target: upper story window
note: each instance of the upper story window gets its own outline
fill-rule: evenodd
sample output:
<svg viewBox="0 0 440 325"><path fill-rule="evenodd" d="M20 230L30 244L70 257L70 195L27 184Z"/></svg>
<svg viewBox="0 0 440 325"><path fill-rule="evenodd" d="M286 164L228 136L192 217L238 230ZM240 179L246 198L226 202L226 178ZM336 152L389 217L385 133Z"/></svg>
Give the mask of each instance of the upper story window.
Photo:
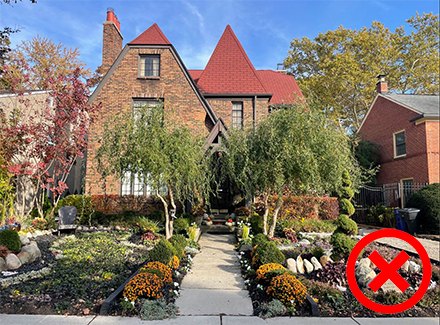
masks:
<svg viewBox="0 0 440 325"><path fill-rule="evenodd" d="M142 77L159 77L160 75L160 56L158 55L141 55L140 57L139 76Z"/></svg>
<svg viewBox="0 0 440 325"><path fill-rule="evenodd" d="M232 129L241 129L243 126L243 102L233 102L232 105Z"/></svg>
<svg viewBox="0 0 440 325"><path fill-rule="evenodd" d="M124 176L121 181L121 195L133 195L137 196L144 195L156 195L155 189L151 186L149 182L144 180L140 175L131 173L132 172L126 172ZM160 195L166 195L168 191L168 187L164 184L160 184L158 191ZM149 179L149 176L146 178Z"/></svg>
<svg viewBox="0 0 440 325"><path fill-rule="evenodd" d="M394 133L394 157L401 157L406 155L406 147L405 130Z"/></svg>

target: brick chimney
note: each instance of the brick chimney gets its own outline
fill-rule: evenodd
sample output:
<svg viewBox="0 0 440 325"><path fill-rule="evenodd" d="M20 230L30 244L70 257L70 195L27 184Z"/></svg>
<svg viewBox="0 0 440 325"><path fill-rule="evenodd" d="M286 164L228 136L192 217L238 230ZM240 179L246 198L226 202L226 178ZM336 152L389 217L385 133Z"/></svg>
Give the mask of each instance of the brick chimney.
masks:
<svg viewBox="0 0 440 325"><path fill-rule="evenodd" d="M106 74L109 69L121 51L122 49L122 45L123 37L120 31L120 23L114 13L114 9L109 7L107 10L107 18L103 25L103 45L102 66L101 70L103 75Z"/></svg>
<svg viewBox="0 0 440 325"><path fill-rule="evenodd" d="M385 79L386 74L381 74L377 76L378 82L377 81L376 87L377 93L381 93L384 94L388 93L388 88L387 83Z"/></svg>

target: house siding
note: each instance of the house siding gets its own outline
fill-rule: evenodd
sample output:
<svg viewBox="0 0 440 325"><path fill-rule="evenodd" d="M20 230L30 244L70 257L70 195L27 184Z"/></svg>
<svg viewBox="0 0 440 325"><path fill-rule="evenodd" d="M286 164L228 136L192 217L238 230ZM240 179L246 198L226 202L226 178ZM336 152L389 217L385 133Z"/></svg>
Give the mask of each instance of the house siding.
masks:
<svg viewBox="0 0 440 325"><path fill-rule="evenodd" d="M381 167L377 177L378 185L400 182L401 179L409 178L413 178L414 183L423 183L430 182L430 170L428 162L427 141L427 130L424 123L417 125L409 120L419 114L406 108L381 96L379 96L370 111L358 134L364 139L370 141L379 145L381 156L380 162ZM406 157L402 158L394 158L394 149L393 134L401 130L405 130L406 146ZM437 138L438 136L438 125L437 127ZM438 174L438 164L437 166L437 176ZM435 129L430 126L429 129Z"/></svg>
<svg viewBox="0 0 440 325"><path fill-rule="evenodd" d="M133 98L159 98L164 100L164 106L167 111L174 114L173 116L177 117L193 132L207 136L209 129L212 125L201 102L172 53L170 48L161 48L157 49L147 48L130 48L105 84L95 100L96 103L102 102L102 107L98 119L90 126L87 170L86 175L86 194L120 194L120 180L109 176L104 182L96 169L97 165L95 158L105 123L108 119L116 114L131 112ZM138 78L139 54L160 54L160 77L155 79Z"/></svg>

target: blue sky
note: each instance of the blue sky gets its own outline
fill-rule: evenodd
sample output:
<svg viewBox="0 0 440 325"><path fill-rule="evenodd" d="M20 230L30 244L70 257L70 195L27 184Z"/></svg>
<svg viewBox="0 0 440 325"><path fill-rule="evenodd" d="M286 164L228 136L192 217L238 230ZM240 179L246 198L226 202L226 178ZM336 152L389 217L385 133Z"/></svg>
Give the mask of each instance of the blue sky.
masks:
<svg viewBox="0 0 440 325"><path fill-rule="evenodd" d="M402 25L416 12L439 12L439 1L394 1L388 0L352 1L273 1L269 0L251 1L230 0L224 1L207 0L203 1L176 0L172 1L162 0L158 1L142 0L133 1L75 0L38 0L38 4L32 4L27 0L11 6L0 3L0 26L18 27L22 30L11 37L12 45L18 44L23 40L29 40L38 34L70 47L78 47L81 53L81 59L93 70L101 64L102 48L102 23L106 17L106 7L113 7L120 21L124 44L132 40L154 23L157 23L167 37L174 44L188 69L203 69L206 64L227 24L231 26L254 65L256 69L276 69L277 63L281 63L286 56L291 39L305 37L314 38L318 33L336 29L340 24L347 28L357 29L370 25L375 20L382 22L392 30Z"/></svg>

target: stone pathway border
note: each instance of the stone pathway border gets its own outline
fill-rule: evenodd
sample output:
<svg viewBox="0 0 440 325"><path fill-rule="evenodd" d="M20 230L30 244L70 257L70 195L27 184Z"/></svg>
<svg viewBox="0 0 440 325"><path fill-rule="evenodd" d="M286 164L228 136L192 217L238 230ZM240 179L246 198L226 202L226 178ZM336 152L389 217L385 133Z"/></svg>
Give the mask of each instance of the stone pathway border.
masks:
<svg viewBox="0 0 440 325"><path fill-rule="evenodd" d="M143 321L138 318L107 316L72 316L50 315L18 315L0 314L0 324L5 325L27 325L32 324L57 325L61 324L66 325L111 325L115 324L122 325L264 325L293 325L380 325L434 325L438 324L438 318L340 318L282 317L278 317L265 320L254 316L180 316L174 319L159 321Z"/></svg>

